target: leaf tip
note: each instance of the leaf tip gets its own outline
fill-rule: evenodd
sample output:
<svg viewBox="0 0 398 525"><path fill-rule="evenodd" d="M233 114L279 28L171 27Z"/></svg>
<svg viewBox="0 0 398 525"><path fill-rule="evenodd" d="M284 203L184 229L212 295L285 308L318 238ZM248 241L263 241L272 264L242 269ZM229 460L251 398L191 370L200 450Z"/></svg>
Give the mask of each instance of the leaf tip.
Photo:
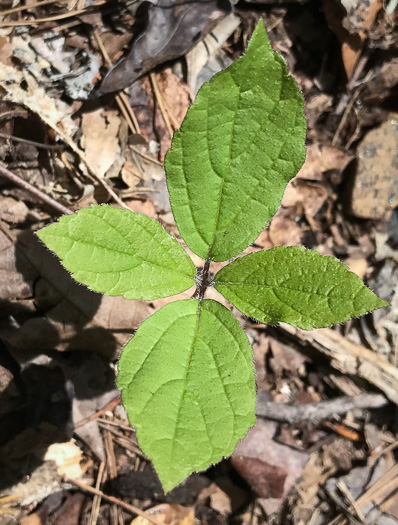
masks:
<svg viewBox="0 0 398 525"><path fill-rule="evenodd" d="M271 47L267 33L264 19L260 18L254 30L251 38L247 47L247 50L250 50L251 47L256 47L260 45L266 45L267 47Z"/></svg>

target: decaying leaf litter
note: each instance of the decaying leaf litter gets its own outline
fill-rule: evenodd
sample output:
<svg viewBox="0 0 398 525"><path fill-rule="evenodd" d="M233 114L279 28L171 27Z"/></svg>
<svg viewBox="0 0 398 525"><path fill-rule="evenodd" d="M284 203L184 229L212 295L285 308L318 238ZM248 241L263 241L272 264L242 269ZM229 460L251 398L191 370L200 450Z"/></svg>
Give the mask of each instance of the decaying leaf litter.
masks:
<svg viewBox="0 0 398 525"><path fill-rule="evenodd" d="M130 522L134 514L163 503L163 508L147 512L143 519L174 523L198 521L280 523L393 523L397 521L396 411L397 373L396 242L396 101L396 16L378 2L340 2L332 0L318 4L293 2L281 7L275 2L236 5L202 2L177 5L158 4L117 6L76 2L63 8L53 5L3 5L1 28L1 163L15 178L1 178L1 321L1 445L2 469L0 511L4 522L110 523ZM290 184L276 218L248 251L284 244L303 245L340 258L380 296L390 301L392 308L343 326L309 333L284 327L280 329L247 323L243 326L254 346L259 396L257 409L258 423L229 460L210 472L193 476L165 498L127 423L114 388L114 360L134 327L168 299L156 300L151 307L113 298L109 302L73 283L52 258L34 242L32 232L68 208L72 211L96 203L111 202L157 217L168 230L178 235L169 207L161 162L200 83L241 54L260 14L264 18L273 47L283 54L304 94L309 122L307 163ZM126 91L118 76L121 66L103 75L123 54L128 73L139 77ZM98 98L105 80L117 94ZM298 403L299 421L282 410ZM198 25L192 37L192 19ZM97 487L95 495L86 486Z"/></svg>

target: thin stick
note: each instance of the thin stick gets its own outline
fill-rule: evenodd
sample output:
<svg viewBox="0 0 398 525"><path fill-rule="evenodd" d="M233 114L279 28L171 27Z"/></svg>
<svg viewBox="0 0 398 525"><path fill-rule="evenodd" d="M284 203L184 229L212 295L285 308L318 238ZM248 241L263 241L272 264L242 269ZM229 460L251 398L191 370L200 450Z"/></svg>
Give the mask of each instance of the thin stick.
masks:
<svg viewBox="0 0 398 525"><path fill-rule="evenodd" d="M57 126L54 126L44 115L40 115L41 119L59 135L61 139L65 142L80 159L86 167L89 173L95 180L101 184L111 197L120 205L124 208L128 209L128 208L114 191L106 182L103 178L99 177L92 169L89 164L83 152L64 131Z"/></svg>
<svg viewBox="0 0 398 525"><path fill-rule="evenodd" d="M337 485L337 486L341 492L345 495L347 499L361 523L365 523L365 517L363 513L352 494L343 480L340 480Z"/></svg>
<svg viewBox="0 0 398 525"><path fill-rule="evenodd" d="M28 10L45 5L62 2L66 0L45 0L37 2L31 4L19 6L14 8L3 11L0 14L1 17L11 14L23 11Z"/></svg>
<svg viewBox="0 0 398 525"><path fill-rule="evenodd" d="M51 29L52 31L60 33L61 32L72 27L75 27L80 25L83 24L83 21L79 19L75 19L77 20L71 20L73 21L63 24L61 24L56 26Z"/></svg>
<svg viewBox="0 0 398 525"><path fill-rule="evenodd" d="M176 130L180 127L180 124L174 114L173 111L168 102L164 97L162 94L162 98L164 106L169 117L171 123L175 131Z"/></svg>
<svg viewBox="0 0 398 525"><path fill-rule="evenodd" d="M136 117L131 107L125 94L120 92L116 97L116 101L128 124L133 133L139 133L139 125ZM111 60L96 28L93 32L93 35L102 54L108 66L111 67L113 65Z"/></svg>
<svg viewBox="0 0 398 525"><path fill-rule="evenodd" d="M334 146L336 145L339 139L342 130L350 113L355 101L357 98L361 90L362 86L359 86L355 91L351 97L346 107L337 129L333 137L331 144Z"/></svg>
<svg viewBox="0 0 398 525"><path fill-rule="evenodd" d="M111 481L117 477L117 471L116 460L114 452L113 442L111 433L107 429L105 432L105 444L107 459L107 464L109 476ZM117 525L119 521L119 525L123 525L123 520L120 508L114 503L112 506L113 514L113 521L114 525Z"/></svg>
<svg viewBox="0 0 398 525"><path fill-rule="evenodd" d="M136 442L111 427L105 425L107 424L99 423L101 427L103 427L109 433L113 434L115 441L117 441L125 447L144 459L147 460L147 458L141 451L138 446ZM133 429L128 429L131 430Z"/></svg>
<svg viewBox="0 0 398 525"><path fill-rule="evenodd" d="M15 136L0 132L0 138L2 138L13 141L14 142L18 142L34 146L38 148L44 149L47 150L57 150L64 149L64 145L49 145L30 140Z"/></svg>
<svg viewBox="0 0 398 525"><path fill-rule="evenodd" d="M155 517L133 505L125 503L125 502L115 497L106 494L100 490L94 488L79 481L67 478L67 481L78 487L83 490L94 495L100 496L111 503L118 505L130 513L141 516L155 525L164 525L162 522L158 521Z"/></svg>
<svg viewBox="0 0 398 525"><path fill-rule="evenodd" d="M398 476L398 464L396 464L392 467L380 478L364 493L356 500L358 506L362 506L370 502L373 497L374 499L379 492L385 489L388 484Z"/></svg>
<svg viewBox="0 0 398 525"><path fill-rule="evenodd" d="M68 12L57 15L51 17L47 17L34 20L25 21L7 22L1 22L0 27L10 27L29 26L36 25L42 23L60 20L80 15L106 4L106 1L101 1L86 8L82 9Z"/></svg>
<svg viewBox="0 0 398 525"><path fill-rule="evenodd" d="M0 175L2 175L15 184L30 192L33 196L34 195L57 211L58 213L71 215L73 212L44 193L40 190L10 171L4 167L0 165Z"/></svg>
<svg viewBox="0 0 398 525"><path fill-rule="evenodd" d="M126 430L132 432L135 430L130 426L124 425L99 417L98 420L99 424L106 424L112 426L114 426L123 430Z"/></svg>
<svg viewBox="0 0 398 525"><path fill-rule="evenodd" d="M277 402L269 402L260 392L257 397L256 415L271 420L296 424L305 421L319 422L337 415L342 415L354 409L360 409L379 408L387 405L388 401L382 394L374 393L365 393L354 396L343 396L332 400L296 405L290 405Z"/></svg>
<svg viewBox="0 0 398 525"><path fill-rule="evenodd" d="M98 519L101 502L101 496L95 495L93 499L93 502L89 521L89 525L96 525ZM101 485L105 468L105 462L101 461L98 471L95 488L99 490Z"/></svg>
<svg viewBox="0 0 398 525"><path fill-rule="evenodd" d="M80 427L97 418L102 415L109 410L111 410L122 402L121 401L120 395L112 400L104 407L100 410L81 420L75 424L75 429Z"/></svg>
<svg viewBox="0 0 398 525"><path fill-rule="evenodd" d="M152 157L151 156L139 151L139 150L133 147L131 147L132 150L140 156L146 160L160 166L163 166L163 163L156 159Z"/></svg>
<svg viewBox="0 0 398 525"><path fill-rule="evenodd" d="M155 74L154 73L150 73L150 78L155 97L159 105L160 110L164 121L171 138L173 137L173 129L170 122L166 109L163 102L163 98L160 92L156 78Z"/></svg>
<svg viewBox="0 0 398 525"><path fill-rule="evenodd" d="M158 84L156 76L154 73L150 73L151 77L151 80L153 84L154 91L159 103L163 105L166 115L169 119L172 126L175 130L179 128L181 124L177 120L174 114L167 101L164 97L159 88L159 84Z"/></svg>
<svg viewBox="0 0 398 525"><path fill-rule="evenodd" d="M376 458L381 457L379 456L387 454L398 448L398 440L396 440L396 441L387 446L376 455Z"/></svg>

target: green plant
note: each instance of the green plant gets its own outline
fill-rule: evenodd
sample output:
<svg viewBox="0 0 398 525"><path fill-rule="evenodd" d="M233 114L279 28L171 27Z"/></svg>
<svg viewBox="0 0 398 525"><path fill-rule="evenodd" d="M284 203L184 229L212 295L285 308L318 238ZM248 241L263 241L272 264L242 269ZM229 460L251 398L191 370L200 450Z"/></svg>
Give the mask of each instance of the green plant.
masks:
<svg viewBox="0 0 398 525"><path fill-rule="evenodd" d="M143 322L124 349L120 360L117 384L122 390L122 399L143 451L151 458L165 490L170 490L193 471L202 470L232 453L237 443L255 422L255 381L251 346L245 333L229 310L216 301L204 299L206 288L212 285L243 313L265 323L276 324L283 321L305 329L329 326L386 305L338 260L301 247L278 247L238 258L220 270L211 282L210 261L228 261L250 245L276 212L287 184L300 168L305 158L305 121L303 117L303 100L293 78L288 75L283 59L272 51L262 21L255 30L245 55L202 87L180 130L176 132L165 162L171 205L180 234L190 249L206 261L196 277L195 266L178 242L167 233L158 222L143 215L109 206L94 206L63 218L38 232L40 239L57 254L76 280L96 291L132 299L150 300L179 293L197 284L194 298L169 303Z"/></svg>

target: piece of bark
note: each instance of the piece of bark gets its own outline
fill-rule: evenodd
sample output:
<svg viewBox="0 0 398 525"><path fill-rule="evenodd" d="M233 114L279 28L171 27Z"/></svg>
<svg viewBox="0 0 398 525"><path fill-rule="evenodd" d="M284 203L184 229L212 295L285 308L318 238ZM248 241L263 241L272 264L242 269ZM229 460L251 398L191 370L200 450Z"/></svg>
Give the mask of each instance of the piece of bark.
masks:
<svg viewBox="0 0 398 525"><path fill-rule="evenodd" d="M392 114L381 126L368 132L359 144L357 150L358 165L353 185L351 208L354 215L361 218L381 219L398 204L398 168L397 159L398 137L398 114Z"/></svg>
<svg viewBox="0 0 398 525"><path fill-rule="evenodd" d="M387 361L374 352L358 344L352 342L335 331L328 328L322 329L318 329L308 332L283 323L279 327L284 333L293 336L305 345L309 345L328 357L332 366L343 373L362 378L382 391L389 400L398 405L398 369Z"/></svg>

